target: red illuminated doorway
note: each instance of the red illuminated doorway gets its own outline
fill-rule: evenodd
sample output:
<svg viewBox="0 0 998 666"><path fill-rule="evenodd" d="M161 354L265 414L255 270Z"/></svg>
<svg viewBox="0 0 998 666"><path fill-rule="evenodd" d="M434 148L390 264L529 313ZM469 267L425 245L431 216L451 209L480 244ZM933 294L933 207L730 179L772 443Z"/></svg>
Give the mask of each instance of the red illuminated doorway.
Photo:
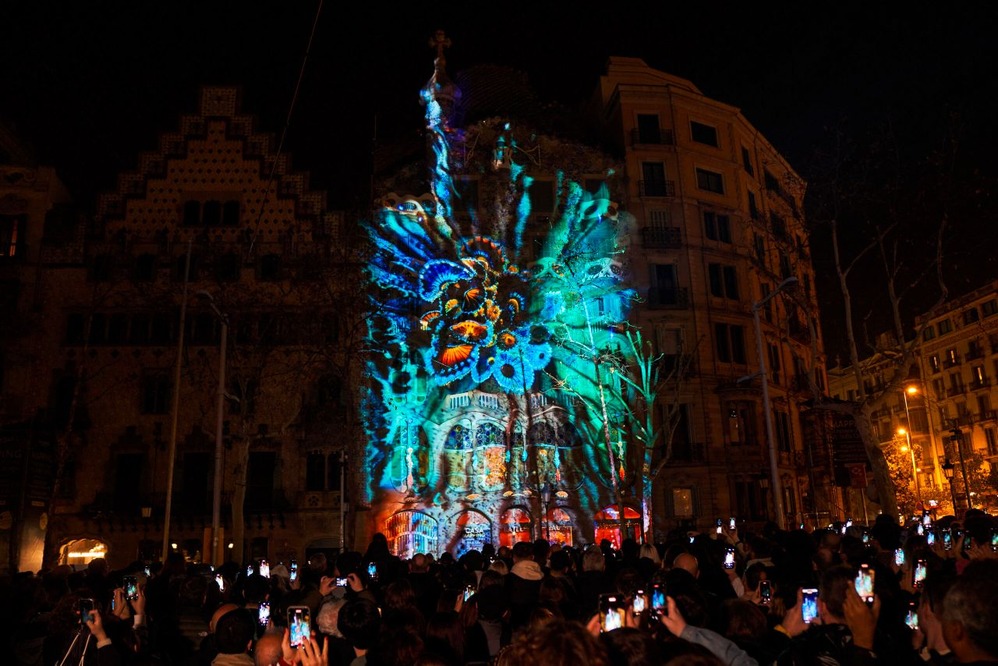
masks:
<svg viewBox="0 0 998 666"><path fill-rule="evenodd" d="M522 541L532 541L532 520L529 511L522 507L511 507L502 513L499 529L499 540L500 546L512 547L516 543Z"/></svg>
<svg viewBox="0 0 998 666"><path fill-rule="evenodd" d="M620 517L618 505L611 505L598 512L595 516L595 543L599 544L604 539L608 539L615 549L620 549L622 540L620 530ZM624 522L625 538L630 537L640 542L642 523L640 514L632 508L624 506Z"/></svg>

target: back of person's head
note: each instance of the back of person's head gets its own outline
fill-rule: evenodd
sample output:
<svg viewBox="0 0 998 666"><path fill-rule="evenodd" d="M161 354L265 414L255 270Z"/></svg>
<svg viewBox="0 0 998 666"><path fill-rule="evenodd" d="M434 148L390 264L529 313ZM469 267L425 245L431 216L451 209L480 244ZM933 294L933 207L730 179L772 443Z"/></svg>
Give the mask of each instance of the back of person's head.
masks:
<svg viewBox="0 0 998 666"><path fill-rule="evenodd" d="M768 629L767 619L766 615L757 604L745 599L727 599L722 603L723 627L722 633L729 639L737 643L758 642L762 640Z"/></svg>
<svg viewBox="0 0 998 666"><path fill-rule="evenodd" d="M617 593L628 597L633 596L636 591L644 587L645 582L639 571L633 567L629 566L624 566L617 571L613 578L614 587Z"/></svg>
<svg viewBox="0 0 998 666"><path fill-rule="evenodd" d="M473 549L464 553L458 560L461 565L468 571L479 571L483 568L485 561L480 550Z"/></svg>
<svg viewBox="0 0 998 666"><path fill-rule="evenodd" d="M220 654L240 654L246 652L255 635L256 627L256 619L250 611L242 608L238 608L222 615L216 622L214 631L216 646Z"/></svg>
<svg viewBox="0 0 998 666"><path fill-rule="evenodd" d="M762 562L756 562L746 568L744 574L744 579L745 587L749 590L753 590L757 589L761 580L765 578L766 574L766 565Z"/></svg>
<svg viewBox="0 0 998 666"><path fill-rule="evenodd" d="M563 549L560 549L551 553L549 564L549 568L554 571L561 573L567 572L570 568L571 564L571 557L570 553Z"/></svg>
<svg viewBox="0 0 998 666"><path fill-rule="evenodd" d="M668 666L726 666L726 662L715 655L707 648L702 645L683 640L670 640L660 644L663 655L662 663Z"/></svg>
<svg viewBox="0 0 998 666"><path fill-rule="evenodd" d="M624 627L616 630L600 633L599 638L607 654L611 666L658 666L663 663L660 649L658 645L649 633L633 627Z"/></svg>
<svg viewBox="0 0 998 666"><path fill-rule="evenodd" d="M589 571L602 572L605 568L605 557L601 548L595 545L590 545L585 550L582 559L582 571Z"/></svg>
<svg viewBox="0 0 998 666"><path fill-rule="evenodd" d="M181 605L188 608L199 608L204 604L208 587L207 578L201 575L196 574L185 577L180 587L179 600Z"/></svg>
<svg viewBox="0 0 998 666"><path fill-rule="evenodd" d="M521 541L514 544L512 551L513 558L515 561L532 560L534 555L534 543L527 541Z"/></svg>
<svg viewBox="0 0 998 666"><path fill-rule="evenodd" d="M425 646L428 651L439 654L450 654L454 659L454 663L464 664L464 657L465 629L458 613L453 611L434 613L427 622L424 635Z"/></svg>
<svg viewBox="0 0 998 666"><path fill-rule="evenodd" d="M372 646L367 654L366 664L370 666L409 666L415 663L424 650L424 641L419 632L406 627L402 627L384 631L376 644Z"/></svg>
<svg viewBox="0 0 998 666"><path fill-rule="evenodd" d="M338 619L339 611L346 602L345 598L333 598L321 603L316 614L316 625L319 631L328 636L343 638L342 634L339 630L338 625Z"/></svg>
<svg viewBox="0 0 998 666"><path fill-rule="evenodd" d="M354 647L358 649L369 649L378 642L381 626L380 614L376 604L365 597L348 600L339 611L337 622L339 630L347 641Z"/></svg>
<svg viewBox="0 0 998 666"><path fill-rule="evenodd" d="M270 579L257 573L254 573L245 579L243 586L243 596L246 602L251 603L259 603L267 599L271 589L271 583Z"/></svg>
<svg viewBox="0 0 998 666"><path fill-rule="evenodd" d="M944 599L947 593L954 582L956 577L955 573L949 569L934 568L929 570L923 584L921 596L927 603L929 608L938 616L942 613Z"/></svg>
<svg viewBox="0 0 998 666"><path fill-rule="evenodd" d="M880 514L876 519L873 526L870 531L871 536L879 544L880 548L886 551L893 551L901 546L901 527L889 514Z"/></svg>
<svg viewBox="0 0 998 666"><path fill-rule="evenodd" d="M856 568L848 565L836 565L826 570L821 577L819 587L819 598L833 615L839 618L844 618L844 605L848 588L855 585Z"/></svg>
<svg viewBox="0 0 998 666"><path fill-rule="evenodd" d="M483 571L478 583L478 592L492 585L502 585L505 581L504 574L494 568L491 567Z"/></svg>
<svg viewBox="0 0 998 666"><path fill-rule="evenodd" d="M639 557L649 559L657 565L662 562L657 549L653 544L646 542L640 546Z"/></svg>
<svg viewBox="0 0 998 666"><path fill-rule="evenodd" d="M487 587L481 587L474 597L478 608L478 616L480 620L494 622L502 620L509 608L509 602L507 590L504 585L491 585Z"/></svg>
<svg viewBox="0 0 998 666"><path fill-rule="evenodd" d="M282 633L266 633L258 639L254 645L253 653L255 666L272 666L279 663L283 656L282 639Z"/></svg>
<svg viewBox="0 0 998 666"><path fill-rule="evenodd" d="M511 644L499 653L496 664L500 666L610 666L605 650L600 642L579 622L557 619L551 619L530 626L517 636Z"/></svg>
<svg viewBox="0 0 998 666"><path fill-rule="evenodd" d="M382 600L384 609L389 609L394 610L416 606L416 594L411 582L405 577L393 581L384 589Z"/></svg>
<svg viewBox="0 0 998 666"><path fill-rule="evenodd" d="M422 553L416 553L411 559L409 565L409 569L411 573L425 573L429 571L429 561L426 555Z"/></svg>
<svg viewBox="0 0 998 666"><path fill-rule="evenodd" d="M673 597L680 612L690 626L705 627L709 619L709 610L707 598L697 584L696 579L687 571L683 569L670 569L663 577L669 596Z"/></svg>
<svg viewBox="0 0 998 666"><path fill-rule="evenodd" d="M551 550L550 544L546 539L540 538L533 541L533 559L542 565L546 563L549 554Z"/></svg>
<svg viewBox="0 0 998 666"><path fill-rule="evenodd" d="M995 601L998 597L998 560L988 559L971 561L960 576L956 578L944 598L942 617L944 635L947 643L957 654L958 661L964 661L964 656L951 639L955 634L953 624L961 625L964 639L993 659L998 659L998 614L995 610Z"/></svg>
<svg viewBox="0 0 998 666"><path fill-rule="evenodd" d="M989 515L981 511L976 511L972 513L969 512L964 516L963 527L966 533L972 536L974 545L990 545L991 536L993 521Z"/></svg>
<svg viewBox="0 0 998 666"><path fill-rule="evenodd" d="M361 570L361 563L362 559L361 554L355 551L344 551L337 556L335 564L339 576L345 577L350 573L355 573L359 574Z"/></svg>

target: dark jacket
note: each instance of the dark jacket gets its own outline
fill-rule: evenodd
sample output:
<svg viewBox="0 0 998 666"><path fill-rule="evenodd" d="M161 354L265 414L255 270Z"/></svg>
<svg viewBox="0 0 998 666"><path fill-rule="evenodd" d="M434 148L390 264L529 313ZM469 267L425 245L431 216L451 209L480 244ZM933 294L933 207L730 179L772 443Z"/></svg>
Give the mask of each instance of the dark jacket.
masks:
<svg viewBox="0 0 998 666"><path fill-rule="evenodd" d="M774 663L778 666L810 666L814 665L829 666L860 666L883 663L876 653L854 646L852 635L848 627L840 624L826 624L824 625L813 625L800 635L792 639L789 645L780 655Z"/></svg>

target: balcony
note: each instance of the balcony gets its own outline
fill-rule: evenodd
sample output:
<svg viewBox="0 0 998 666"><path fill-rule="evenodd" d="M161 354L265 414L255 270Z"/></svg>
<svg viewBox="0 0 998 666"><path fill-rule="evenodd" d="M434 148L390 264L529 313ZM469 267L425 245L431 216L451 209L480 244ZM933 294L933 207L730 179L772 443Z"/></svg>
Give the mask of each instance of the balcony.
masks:
<svg viewBox="0 0 998 666"><path fill-rule="evenodd" d="M977 419L978 422L989 421L994 421L998 418L998 414L993 408L988 410L984 410L979 413Z"/></svg>
<svg viewBox="0 0 998 666"><path fill-rule="evenodd" d="M678 249L682 247L681 229L677 227L645 227L640 230L642 242L642 247L648 249Z"/></svg>
<svg viewBox="0 0 998 666"><path fill-rule="evenodd" d="M969 389L972 391L987 389L990 387L990 378L980 378L972 381L969 385Z"/></svg>
<svg viewBox="0 0 998 666"><path fill-rule="evenodd" d="M967 361L982 359L984 356L984 352L982 348L978 347L969 349L964 358Z"/></svg>
<svg viewBox="0 0 998 666"><path fill-rule="evenodd" d="M959 395L963 395L966 391L966 387L962 385L958 385L949 387L946 392L947 397L955 397Z"/></svg>
<svg viewBox="0 0 998 666"><path fill-rule="evenodd" d="M675 197L675 182L670 180L642 180L638 181L639 189L639 196L644 197Z"/></svg>
<svg viewBox="0 0 998 666"><path fill-rule="evenodd" d="M953 355L955 356L944 358L943 361L943 369L949 369L954 368L959 366L961 362L961 359L959 355Z"/></svg>
<svg viewBox="0 0 998 666"><path fill-rule="evenodd" d="M658 145L669 146L674 145L674 135L672 129L642 130L635 128L631 130L631 147L640 146L654 146Z"/></svg>
<svg viewBox="0 0 998 666"><path fill-rule="evenodd" d="M665 289L653 287L648 289L647 300L647 307L651 309L685 309L689 308L689 297L687 288L679 288Z"/></svg>

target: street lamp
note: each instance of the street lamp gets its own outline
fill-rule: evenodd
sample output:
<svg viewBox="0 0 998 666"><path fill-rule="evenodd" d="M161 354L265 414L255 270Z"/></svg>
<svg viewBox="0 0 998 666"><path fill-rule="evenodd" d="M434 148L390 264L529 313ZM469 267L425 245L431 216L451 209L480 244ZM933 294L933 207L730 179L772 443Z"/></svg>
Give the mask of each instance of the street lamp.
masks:
<svg viewBox="0 0 998 666"><path fill-rule="evenodd" d="M766 364L761 328L759 311L775 296L798 281L797 277L791 276L782 281L773 291L767 294L759 301L753 304L752 309L754 327L760 370L761 386L768 447L769 451L770 469L772 488L773 506L775 514L775 520L779 529L785 529L785 522L781 480L779 474L777 453L774 438L768 386Z"/></svg>
<svg viewBox="0 0 998 666"><path fill-rule="evenodd" d="M916 464L916 460L912 443L910 429L902 427L898 429L898 434L906 436L907 442L907 448L910 455L917 501L920 507L923 508L920 486L918 478L918 469Z"/></svg>
<svg viewBox="0 0 998 666"><path fill-rule="evenodd" d="M957 506L957 502L955 490L953 483L953 480L955 469L953 464L947 456L942 467L943 474L949 483L953 506L953 512L956 516Z"/></svg>
<svg viewBox="0 0 998 666"><path fill-rule="evenodd" d="M228 324L228 316L219 310L211 294L206 291L198 291L197 296L206 300L221 324L221 332L217 397L216 432L213 488L211 561L216 565L222 564L220 547L221 499L223 472L223 438L226 360Z"/></svg>

